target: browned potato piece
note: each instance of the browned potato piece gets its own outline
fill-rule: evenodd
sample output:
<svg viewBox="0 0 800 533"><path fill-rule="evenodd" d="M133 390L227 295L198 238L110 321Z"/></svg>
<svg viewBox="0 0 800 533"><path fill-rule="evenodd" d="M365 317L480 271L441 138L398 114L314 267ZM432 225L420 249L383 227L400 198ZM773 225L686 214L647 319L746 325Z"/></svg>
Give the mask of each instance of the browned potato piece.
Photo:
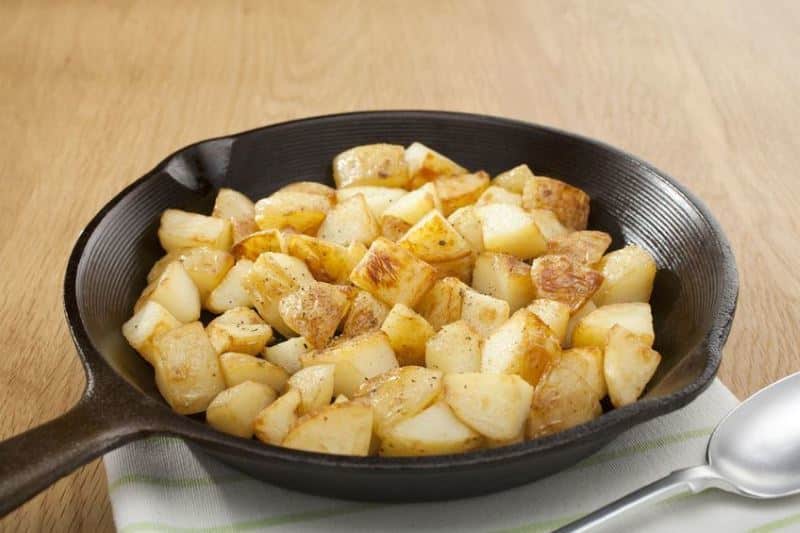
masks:
<svg viewBox="0 0 800 533"><path fill-rule="evenodd" d="M613 304L600 307L585 316L576 326L572 338L572 345L577 347L584 346L593 346L604 347L607 341L608 333L614 325L619 325L638 336L648 347L652 345L654 340L653 323L650 305L646 303L633 303Z"/></svg>
<svg viewBox="0 0 800 533"><path fill-rule="evenodd" d="M232 251L234 255L237 259L247 259L254 262L263 252L286 252L282 234L276 229L267 229L253 232L234 244Z"/></svg>
<svg viewBox="0 0 800 533"><path fill-rule="evenodd" d="M249 308L243 307L238 307L229 310L217 317L208 324L206 332L217 353L230 352L239 352L254 355L260 353L272 338L272 330L261 318L256 312Z"/></svg>
<svg viewBox="0 0 800 533"><path fill-rule="evenodd" d="M291 389L257 414L253 424L255 437L266 444L280 445L296 422L298 418L297 411L301 401L301 393L295 389Z"/></svg>
<svg viewBox="0 0 800 533"><path fill-rule="evenodd" d="M465 321L461 320L444 326L432 337L426 342L425 363L428 368L439 370L446 374L457 373L479 372L481 365L481 338Z"/></svg>
<svg viewBox="0 0 800 533"><path fill-rule="evenodd" d="M155 350L154 341L158 336L182 325L171 313L160 304L154 301L148 301L123 325L122 330L124 336L131 346L146 360L152 364Z"/></svg>
<svg viewBox="0 0 800 533"><path fill-rule="evenodd" d="M530 414L528 419L526 435L529 440L545 436L565 430L591 420L603 413L596 393L589 384L572 371L559 365L554 367L544 376L539 384L535 389Z"/></svg>
<svg viewBox="0 0 800 533"><path fill-rule="evenodd" d="M529 212L547 242L551 241L569 234L573 231L564 226L553 212L547 209L531 209Z"/></svg>
<svg viewBox="0 0 800 533"><path fill-rule="evenodd" d="M191 278L198 290L201 300L205 300L210 292L218 286L228 271L234 264L233 256L229 252L206 246L190 248L174 251L167 254L155 263L148 274L148 283L152 282L162 275L168 264L174 261L179 261Z"/></svg>
<svg viewBox="0 0 800 533"><path fill-rule="evenodd" d="M533 313L543 322L549 327L563 347L567 337L567 330L570 318L570 308L566 304L554 300L542 299L536 299L526 308Z"/></svg>
<svg viewBox="0 0 800 533"><path fill-rule="evenodd" d="M405 159L407 163L410 177L410 181L409 188L415 189L441 176L447 176L463 174L467 172L467 170L443 155L420 143L414 142L405 149Z"/></svg>
<svg viewBox="0 0 800 533"><path fill-rule="evenodd" d="M526 309L520 309L485 341L483 346L481 372L497 374L517 374L535 387L546 370L562 355L560 345L550 329L532 313Z"/></svg>
<svg viewBox="0 0 800 533"><path fill-rule="evenodd" d="M577 231L563 237L557 238L548 242L548 253L554 255L563 255L568 257L574 261L588 265L594 265L600 260L612 241L611 236L604 232L583 230L585 231Z"/></svg>
<svg viewBox="0 0 800 533"><path fill-rule="evenodd" d="M432 326L436 330L447 324L461 319L463 296L465 291L469 291L470 287L454 277L446 277L435 282L431 288L420 301L416 309Z"/></svg>
<svg viewBox="0 0 800 533"><path fill-rule="evenodd" d="M301 181L297 182L291 183L283 187L275 192L295 192L313 194L324 197L330 205L334 205L337 200L336 190L334 188L318 182L308 181Z"/></svg>
<svg viewBox="0 0 800 533"><path fill-rule="evenodd" d="M255 210L253 202L245 195L232 189L226 188L221 188L217 195L211 216L230 221L232 228L232 236L233 242L237 242L244 237L258 229L254 219Z"/></svg>
<svg viewBox="0 0 800 533"><path fill-rule="evenodd" d="M289 448L314 452L344 455L364 456L368 455L372 433L373 419L372 409L368 406L353 402L346 402L327 406L314 413L299 419L283 441L282 446Z"/></svg>
<svg viewBox="0 0 800 533"><path fill-rule="evenodd" d="M174 209L167 209L162 213L158 235L161 245L167 252L200 246L207 246L227 251L232 246L232 234L231 223L227 220Z"/></svg>
<svg viewBox="0 0 800 533"><path fill-rule="evenodd" d="M344 246L305 235L286 235L285 239L288 254L304 261L309 270L317 281L344 284L348 283L350 274L357 261L354 261L350 250Z"/></svg>
<svg viewBox="0 0 800 533"><path fill-rule="evenodd" d="M372 244L367 253L353 270L350 277L351 282L356 286L371 293L375 297L391 305L399 303L413 307L435 282L435 270L429 265L402 247L384 238L378 238Z"/></svg>
<svg viewBox="0 0 800 533"><path fill-rule="evenodd" d="M448 217L448 221L464 238L475 253L479 253L484 251L483 236L481 222L476 210L474 206L467 206L458 209Z"/></svg>
<svg viewBox="0 0 800 533"><path fill-rule="evenodd" d="M381 234L381 230L379 224L371 212L365 198L362 194L358 194L342 201L332 208L318 230L318 238L344 246L348 245L354 241L362 242L368 245Z"/></svg>
<svg viewBox="0 0 800 533"><path fill-rule="evenodd" d="M309 341L313 348L323 348L333 336L339 324L346 314L350 303L349 298L336 286L319 282L314 282L305 286L299 287L296 291L285 296L280 300L279 307L280 315L286 325Z"/></svg>
<svg viewBox="0 0 800 533"><path fill-rule="evenodd" d="M601 260L597 266L606 279L595 295L594 300L598 306L618 303L639 302L649 302L657 269L655 261L647 251L635 245L631 245L622 249L609 253Z"/></svg>
<svg viewBox="0 0 800 533"><path fill-rule="evenodd" d="M398 239L413 225L433 209L437 209L440 203L434 184L428 184L406 194L391 204L381 215L380 223L384 237L394 240Z"/></svg>
<svg viewBox="0 0 800 533"><path fill-rule="evenodd" d="M472 287L479 292L507 301L511 313L529 304L535 296L535 290L531 279L530 266L526 263L511 255L488 252L484 252L478 255L473 272Z"/></svg>
<svg viewBox="0 0 800 533"><path fill-rule="evenodd" d="M604 374L604 351L600 348L592 346L575 348L563 351L558 363L561 366L569 369L579 376L590 385L595 392L598 398L602 398L606 396L608 391Z"/></svg>
<svg viewBox="0 0 800 533"><path fill-rule="evenodd" d="M490 178L486 172L480 171L473 174L464 174L438 178L433 182L442 205L443 215L448 216L459 208L475 203L482 193L489 185Z"/></svg>
<svg viewBox="0 0 800 533"><path fill-rule="evenodd" d="M450 224L439 211L432 210L407 231L396 243L424 261L434 263L455 260L470 255L471 249L466 241Z"/></svg>
<svg viewBox="0 0 800 533"><path fill-rule="evenodd" d="M523 194L523 207L528 210L537 209L548 209L554 212L562 224L575 230L586 230L590 207L590 198L585 192L562 181L547 177L537 176L525 183Z"/></svg>
<svg viewBox="0 0 800 533"><path fill-rule="evenodd" d="M532 261L531 274L537 297L559 301L569 305L572 312L578 311L593 296L603 282L603 276L592 269L565 256L547 255Z"/></svg>
<svg viewBox="0 0 800 533"><path fill-rule="evenodd" d="M206 419L209 425L219 431L243 438L251 438L253 434L253 428L256 417L261 411L275 400L276 394L269 386L251 381L245 381L218 394L207 408Z"/></svg>
<svg viewBox="0 0 800 533"><path fill-rule="evenodd" d="M381 444L378 454L384 456L417 456L447 454L465 452L479 448L483 442L483 438L476 432L459 420L454 414L445 401L439 401L415 416L402 421L388 429L381 440Z"/></svg>
<svg viewBox="0 0 800 533"><path fill-rule="evenodd" d="M526 163L515 167L496 176L492 182L493 186L501 187L513 193L521 195L524 189L525 184L534 178L534 175Z"/></svg>
<svg viewBox="0 0 800 533"><path fill-rule="evenodd" d="M192 414L204 411L217 394L225 388L225 384L215 351L208 338L201 322L192 322L164 333L155 340L153 359L156 384L161 394L173 410L181 414Z"/></svg>
<svg viewBox="0 0 800 533"><path fill-rule="evenodd" d="M390 311L390 307L373 296L368 292L360 290L354 298L344 322L342 329L342 337L353 337L370 331L374 331L380 329L382 323Z"/></svg>
<svg viewBox="0 0 800 533"><path fill-rule="evenodd" d="M199 291L180 261L176 260L168 264L161 275L144 289L134 306L134 312L138 312L148 301L154 301L160 304L172 314L175 318L184 323L191 322L198 319L201 311Z"/></svg>
<svg viewBox="0 0 800 533"><path fill-rule="evenodd" d="M387 315L380 328L388 337L400 365L424 365L425 359L425 345L427 341L435 332L431 325L421 316L403 304L396 304Z"/></svg>
<svg viewBox="0 0 800 533"><path fill-rule="evenodd" d="M562 343L562 346L567 347L572 346L573 334L576 327L581 320L597 308L597 306L590 300L579 310L572 314L567 325L566 337Z"/></svg>
<svg viewBox="0 0 800 533"><path fill-rule="evenodd" d="M235 386L246 381L250 381L267 385L275 391L282 391L289 377L287 372L279 366L254 356L242 353L229 352L219 355L219 361L227 388Z"/></svg>
<svg viewBox="0 0 800 533"><path fill-rule="evenodd" d="M475 204L478 207L491 204L503 204L521 207L522 201L521 195L509 191L503 188L496 186L490 186L485 190L477 200Z"/></svg>
<svg viewBox="0 0 800 533"><path fill-rule="evenodd" d="M448 277L455 277L465 283L471 283L475 261L478 255L471 251L469 254L460 258L444 261L428 263L436 270L436 279L442 279Z"/></svg>
<svg viewBox="0 0 800 533"><path fill-rule="evenodd" d="M463 293L463 299L461 313L461 318L465 321L483 338L487 338L493 333L508 319L510 312L509 304L505 301L470 289Z"/></svg>
<svg viewBox="0 0 800 533"><path fill-rule="evenodd" d="M301 396L301 402L298 409L300 414L309 413L329 404L334 393L335 375L335 367L331 364L318 364L298 371L287 380L287 384L288 390L294 389L299 391Z"/></svg>
<svg viewBox="0 0 800 533"><path fill-rule="evenodd" d="M407 193L405 189L394 188L390 187L366 186L356 186L337 190L336 193L338 202L342 202L349 198L358 194L362 194L372 215L379 221L381 216L388 207Z"/></svg>
<svg viewBox="0 0 800 533"><path fill-rule="evenodd" d="M253 265L252 261L241 259L231 268L228 271L218 285L209 294L204 303L205 308L214 313L220 313L236 307L246 307L253 306L250 297L243 285L243 280Z"/></svg>
<svg viewBox="0 0 800 533"><path fill-rule="evenodd" d="M282 368L290 375L294 374L302 368L301 357L312 349L309 342L304 337L293 337L283 342L264 348L263 355L266 360Z"/></svg>
<svg viewBox="0 0 800 533"><path fill-rule="evenodd" d="M603 369L608 389L608 393L612 403L616 407L621 407L636 401L655 372L661 360L660 354L654 350L637 335L619 325L615 325L609 330Z"/></svg>
<svg viewBox="0 0 800 533"><path fill-rule="evenodd" d="M409 183L409 173L402 146L386 144L374 144L354 147L336 156L333 161L333 177L337 188L370 185L388 187L407 187Z"/></svg>
<svg viewBox="0 0 800 533"><path fill-rule="evenodd" d="M475 208L481 221L484 248L488 251L511 254L521 259L530 259L543 254L546 250L546 242L532 216L518 207L505 204L489 204Z"/></svg>
<svg viewBox="0 0 800 533"><path fill-rule="evenodd" d="M286 191L280 191L258 201L255 205L255 221L262 230L268 229L289 230L300 233L314 234L317 230L331 207L330 201L327 197L310 193Z"/></svg>

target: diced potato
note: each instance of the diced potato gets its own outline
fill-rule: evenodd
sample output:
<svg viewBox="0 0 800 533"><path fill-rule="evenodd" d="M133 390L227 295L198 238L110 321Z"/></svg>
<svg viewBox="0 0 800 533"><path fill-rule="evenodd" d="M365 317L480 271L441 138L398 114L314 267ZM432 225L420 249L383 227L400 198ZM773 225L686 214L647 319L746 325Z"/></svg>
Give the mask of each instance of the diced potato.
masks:
<svg viewBox="0 0 800 533"><path fill-rule="evenodd" d="M232 252L237 259L247 259L254 262L263 252L286 252L284 243L284 239L280 231L276 229L264 229L266 230L255 231L236 243L233 247Z"/></svg>
<svg viewBox="0 0 800 533"><path fill-rule="evenodd" d="M304 367L312 367L312 365L329 364L335 365L335 378L334 393L346 395L351 398L363 383L369 379L398 367L398 363L388 338L386 334L381 331L374 331L355 337L341 340L322 350L313 351L301 356L301 360Z"/></svg>
<svg viewBox="0 0 800 533"><path fill-rule="evenodd" d="M561 344L565 347L572 346L572 340L574 331L577 325L585 316L589 314L597 308L597 307L591 300L586 302L586 304L577 311L573 313L569 320L565 339Z"/></svg>
<svg viewBox="0 0 800 533"><path fill-rule="evenodd" d="M491 204L497 204L512 205L520 208L522 204L522 198L520 194L514 193L498 186L490 186L485 190L477 200L475 204L478 207Z"/></svg>
<svg viewBox="0 0 800 533"><path fill-rule="evenodd" d="M263 353L266 360L282 368L290 375L294 374L302 368L301 357L312 349L309 342L304 337L293 337L283 342L270 346L266 347Z"/></svg>
<svg viewBox="0 0 800 533"><path fill-rule="evenodd" d="M165 269L159 278L145 288L134 306L134 312L138 312L148 301L154 301L160 304L178 320L183 323L195 321L200 317L201 308L199 291L180 261L172 261Z"/></svg>
<svg viewBox="0 0 800 533"><path fill-rule="evenodd" d="M587 315L578 323L573 333L572 345L576 347L585 346L592 346L605 347L608 334L614 325L619 325L636 335L649 347L653 344L654 338L653 323L650 305L646 303L623 303L603 306L598 308Z"/></svg>
<svg viewBox="0 0 800 533"><path fill-rule="evenodd" d="M295 389L290 389L258 414L253 423L255 437L266 444L280 445L296 422L298 418L297 411L301 402L301 393Z"/></svg>
<svg viewBox="0 0 800 533"><path fill-rule="evenodd" d="M507 253L522 259L534 258L546 252L546 243L532 216L518 207L504 204L490 204L475 208L481 221L484 247L488 251Z"/></svg>
<svg viewBox="0 0 800 533"><path fill-rule="evenodd" d="M303 260L314 278L319 281L344 284L349 283L349 276L353 268L358 261L354 261L350 250L344 246L305 235L294 234L285 236L288 254Z"/></svg>
<svg viewBox="0 0 800 533"><path fill-rule="evenodd" d="M291 376L287 381L287 390L295 389L299 391L301 395L301 402L299 408L299 413L302 414L312 412L326 405L330 404L334 391L335 375L335 368L333 364L318 364L300 370Z"/></svg>
<svg viewBox="0 0 800 533"><path fill-rule="evenodd" d="M565 255L574 261L588 265L594 265L600 260L612 241L611 236L604 232L583 230L585 231L577 231L565 236L554 239L548 242L548 253L554 255Z"/></svg>
<svg viewBox="0 0 800 533"><path fill-rule="evenodd" d="M530 169L527 164L522 164L502 173L498 174L492 181L493 186L501 187L513 193L521 195L524 189L525 184L534 178L534 174Z"/></svg>
<svg viewBox="0 0 800 533"><path fill-rule="evenodd" d="M219 393L210 404L206 412L206 419L209 425L219 431L243 438L252 438L254 430L254 422L258 414L275 400L276 394L269 386L251 381L246 381Z"/></svg>
<svg viewBox="0 0 800 533"><path fill-rule="evenodd" d="M594 297L594 301L599 306L617 303L640 302L649 302L657 269L654 259L647 251L635 245L631 245L603 256L597 267L606 278Z"/></svg>
<svg viewBox="0 0 800 533"><path fill-rule="evenodd" d="M533 260L530 273L537 297L559 301L568 305L572 312L578 311L593 296L603 282L603 275L592 269L565 256L547 255Z"/></svg>
<svg viewBox="0 0 800 533"><path fill-rule="evenodd" d="M182 325L169 311L160 304L154 301L148 301L123 325L122 330L123 335L131 346L146 360L152 364L155 350L154 341L158 336Z"/></svg>
<svg viewBox="0 0 800 533"><path fill-rule="evenodd" d="M432 326L421 316L403 304L396 304L387 315L380 329L387 335L400 365L424 365L425 357L425 346L428 339L433 336L435 332Z"/></svg>
<svg viewBox="0 0 800 533"><path fill-rule="evenodd" d="M231 309L220 315L210 322L206 329L209 338L217 353L230 352L238 352L253 355L260 353L272 338L272 330L261 318L256 312L249 308L243 307Z"/></svg>
<svg viewBox="0 0 800 533"><path fill-rule="evenodd" d="M484 191L489 185L490 178L486 172L481 171L471 174L464 174L437 178L434 182L438 197L441 202L443 215L448 216L459 208L475 203Z"/></svg>
<svg viewBox="0 0 800 533"><path fill-rule="evenodd" d="M570 309L568 305L554 300L544 299L536 299L526 308L537 316L543 322L549 327L559 341L563 347L567 337L567 330L570 318Z"/></svg>
<svg viewBox="0 0 800 533"><path fill-rule="evenodd" d="M481 365L481 338L463 319L450 324L444 325L433 337L429 338L426 344L425 359L425 365L429 368L441 371L446 374L479 372Z"/></svg>
<svg viewBox="0 0 800 533"><path fill-rule="evenodd" d="M449 374L444 377L445 400L458 418L480 434L495 440L508 440L518 435L523 428L531 408L533 387L519 376L513 375L478 373L467 373L465 374Z"/></svg>
<svg viewBox="0 0 800 533"><path fill-rule="evenodd" d="M246 381L250 381L267 385L274 390L278 392L282 391L289 377L288 373L279 366L254 356L242 353L227 352L220 355L219 360L227 388L235 386Z"/></svg>
<svg viewBox="0 0 800 533"><path fill-rule="evenodd" d="M465 321L483 338L487 338L492 334L509 318L510 310L508 302L478 292L470 289L463 293L463 297L461 313L461 318Z"/></svg>
<svg viewBox="0 0 800 533"><path fill-rule="evenodd" d="M342 202L349 198L358 194L362 194L373 216L376 220L380 220L382 214L388 207L407 193L404 189L388 187L366 186L357 186L336 190L338 202Z"/></svg>
<svg viewBox="0 0 800 533"><path fill-rule="evenodd" d="M338 189L347 187L358 186L407 187L409 183L409 177L408 166L404 157L404 150L402 146L386 144L374 144L354 147L336 156L333 161L333 177Z"/></svg>
<svg viewBox="0 0 800 533"><path fill-rule="evenodd" d="M341 394L337 396L333 402L333 404L338 404L345 403L351 400L345 395Z"/></svg>
<svg viewBox="0 0 800 533"><path fill-rule="evenodd" d="M366 254L368 250L367 246L365 244L358 241L353 241L347 248L348 255L349 259L349 263L354 266L360 262Z"/></svg>
<svg viewBox="0 0 800 533"><path fill-rule="evenodd" d="M181 414L192 414L204 411L217 394L223 390L225 386L217 355L206 334L201 322L193 322L169 331L157 337L154 342L153 362L156 384L161 394L174 411Z"/></svg>
<svg viewBox="0 0 800 533"><path fill-rule="evenodd" d="M535 389L530 413L527 424L526 435L528 439L533 439L559 432L589 421L602 414L602 409L596 394L589 384L569 369L559 366L555 366L545 375L539 385Z"/></svg>
<svg viewBox="0 0 800 533"><path fill-rule="evenodd" d="M354 397L354 401L366 404L372 407L374 415L374 428L376 433L379 437L389 428L402 420L416 415L434 402L440 395L442 391L442 372L418 366L404 366L379 375L363 383Z"/></svg>
<svg viewBox="0 0 800 533"><path fill-rule="evenodd" d="M609 332L605 353L603 370L608 389L608 393L612 403L616 407L621 407L636 401L655 372L661 360L661 355L641 340L640 336L629 331L619 325L614 325Z"/></svg>
<svg viewBox="0 0 800 533"><path fill-rule="evenodd" d="M359 291L354 298L344 322L342 329L342 336L347 337L353 337L368 332L378 330L389 312L390 307L376 298L366 291Z"/></svg>
<svg viewBox="0 0 800 533"><path fill-rule="evenodd" d="M367 253L353 270L350 277L351 282L356 286L371 293L375 297L391 305L399 303L413 307L435 282L435 270L429 265L402 247L384 238L378 238L372 244Z"/></svg>
<svg viewBox="0 0 800 533"><path fill-rule="evenodd" d="M170 252L154 264L148 275L148 282L152 282L159 277L170 263L177 260L181 263L198 289L202 301L206 299L208 295L222 280L228 271L234 264L233 256L225 251L205 246L191 248Z"/></svg>
<svg viewBox="0 0 800 533"><path fill-rule="evenodd" d="M289 448L306 451L341 455L368 456L372 434L373 418L372 409L368 406L353 402L347 402L327 406L318 411L298 420L294 427L290 430L283 442L282 446Z"/></svg>
<svg viewBox="0 0 800 533"><path fill-rule="evenodd" d="M412 456L448 454L465 452L479 448L483 440L480 435L462 422L456 417L445 401L439 401L418 414L401 422L387 430L382 439L379 454L383 456Z"/></svg>
<svg viewBox="0 0 800 533"><path fill-rule="evenodd" d="M232 234L231 223L227 220L174 209L166 209L161 217L158 235L161 245L167 252L200 246L207 246L227 251L232 247Z"/></svg>
<svg viewBox="0 0 800 533"><path fill-rule="evenodd" d="M482 227L480 219L474 206L467 206L458 209L448 217L448 221L464 238L475 253L481 253L484 249Z"/></svg>
<svg viewBox="0 0 800 533"><path fill-rule="evenodd" d="M354 241L358 241L368 245L381 234L381 230L379 224L371 212L365 198L361 193L340 202L330 211L318 230L318 238L345 246Z"/></svg>
<svg viewBox="0 0 800 533"><path fill-rule="evenodd" d="M205 308L214 313L222 313L230 309L237 307L250 307L252 304L250 297L243 284L243 280L250 270L253 264L251 260L241 259L227 272L219 284L210 293L206 299L204 304Z"/></svg>
<svg viewBox="0 0 800 533"><path fill-rule="evenodd" d="M257 231L258 227L255 223L254 217L255 211L253 202L245 195L232 189L226 188L221 188L217 195L211 216L230 221L232 228L232 239L235 243L250 233Z"/></svg>
<svg viewBox="0 0 800 533"><path fill-rule="evenodd" d="M318 182L308 181L301 181L297 182L291 183L283 187L275 192L296 192L319 195L325 198L330 205L334 205L337 200L336 190L334 188Z"/></svg>
<svg viewBox="0 0 800 533"><path fill-rule="evenodd" d="M471 251L470 253L460 258L444 261L428 263L435 269L435 275L437 279L442 279L448 277L455 277L465 283L471 283L473 271L477 254Z"/></svg>
<svg viewBox="0 0 800 533"><path fill-rule="evenodd" d="M467 172L467 170L443 155L420 143L414 142L406 148L404 156L407 164L410 178L410 188L415 189L441 176L449 176L463 174Z"/></svg>
<svg viewBox="0 0 800 533"><path fill-rule="evenodd" d="M525 183L523 194L523 207L528 210L537 209L548 209L554 212L562 224L574 230L584 230L587 226L590 207L590 198L585 192L562 181L547 177L537 176Z"/></svg>
<svg viewBox="0 0 800 533"><path fill-rule="evenodd" d="M303 261L297 258L284 254L268 252L263 254L257 259L243 279L242 283L256 309L267 323L286 337L294 336L294 331L285 323L280 314L279 305L281 298L295 291L300 287L309 285L314 282L313 277Z"/></svg>
<svg viewBox="0 0 800 533"><path fill-rule="evenodd" d="M466 241L437 210L432 210L407 231L397 242L397 244L410 251L418 258L430 263L448 261L465 257L471 253L471 249Z"/></svg>
<svg viewBox="0 0 800 533"><path fill-rule="evenodd" d="M397 240L414 224L430 211L437 208L440 203L435 187L430 183L418 189L409 192L390 205L382 214L380 220L383 235L391 240Z"/></svg>
<svg viewBox="0 0 800 533"><path fill-rule="evenodd" d="M327 197L310 193L286 191L280 191L258 201L255 205L255 220L260 229L292 230L299 233L315 234L331 207L330 201Z"/></svg>
<svg viewBox="0 0 800 533"><path fill-rule="evenodd" d="M484 252L478 255L473 272L472 287L479 292L507 301L511 313L529 304L535 296L535 290L531 278L530 265L511 255L488 252Z"/></svg>
<svg viewBox="0 0 800 533"><path fill-rule="evenodd" d="M553 211L546 209L530 209L528 211L531 215L539 228L546 241L551 241L570 234L573 231L563 225Z"/></svg>
<svg viewBox="0 0 800 533"><path fill-rule="evenodd" d="M471 291L470 287L455 277L446 277L435 282L431 288L421 299L416 309L431 325L437 331L443 326L460 319L462 314L462 305L464 292Z"/></svg>
<svg viewBox="0 0 800 533"><path fill-rule="evenodd" d="M279 305L280 316L285 324L298 334L308 340L313 348L323 348L333 336L339 324L346 314L350 303L349 299L337 286L319 282L314 282L301 287L281 299Z"/></svg>
<svg viewBox="0 0 800 533"><path fill-rule="evenodd" d="M535 315L526 309L520 309L485 341L482 350L481 372L493 374L516 374L535 387L542 376L554 361L561 357L561 348L551 330Z"/></svg>
<svg viewBox="0 0 800 533"><path fill-rule="evenodd" d="M557 364L562 367L567 368L582 378L596 392L597 398L602 398L606 396L608 391L604 374L604 351L599 347L587 347L573 348L562 352L562 355Z"/></svg>

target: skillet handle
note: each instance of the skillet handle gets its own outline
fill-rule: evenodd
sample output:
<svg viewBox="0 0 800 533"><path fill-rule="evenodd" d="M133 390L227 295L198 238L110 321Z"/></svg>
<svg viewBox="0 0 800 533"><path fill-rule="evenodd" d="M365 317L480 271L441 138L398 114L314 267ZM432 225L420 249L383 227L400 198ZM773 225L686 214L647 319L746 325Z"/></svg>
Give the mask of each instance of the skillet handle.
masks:
<svg viewBox="0 0 800 533"><path fill-rule="evenodd" d="M127 417L119 419L104 415L104 402L90 390L72 409L57 418L0 443L0 517L4 516L72 471L111 450L140 437L147 431Z"/></svg>

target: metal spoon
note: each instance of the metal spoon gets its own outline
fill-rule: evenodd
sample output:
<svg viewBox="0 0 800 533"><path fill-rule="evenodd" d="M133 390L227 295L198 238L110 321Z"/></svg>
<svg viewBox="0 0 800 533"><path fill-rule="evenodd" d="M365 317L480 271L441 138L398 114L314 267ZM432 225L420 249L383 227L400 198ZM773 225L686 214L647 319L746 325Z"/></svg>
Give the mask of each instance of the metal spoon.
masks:
<svg viewBox="0 0 800 533"><path fill-rule="evenodd" d="M756 499L771 499L800 493L800 371L787 377L759 391L728 414L719 424L710 438L707 450L707 464L676 471L663 478L633 492L578 520L560 528L557 532L584 532L595 526L603 524L638 505L657 501L688 490L695 494L711 487Z"/></svg>

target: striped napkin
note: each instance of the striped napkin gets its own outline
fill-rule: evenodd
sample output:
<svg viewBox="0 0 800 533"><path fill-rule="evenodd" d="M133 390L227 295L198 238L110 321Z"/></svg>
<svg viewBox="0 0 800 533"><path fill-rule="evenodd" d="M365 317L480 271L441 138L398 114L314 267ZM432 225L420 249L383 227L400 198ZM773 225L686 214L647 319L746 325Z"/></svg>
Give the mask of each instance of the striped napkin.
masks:
<svg viewBox="0 0 800 533"><path fill-rule="evenodd" d="M601 451L566 471L526 486L491 495L457 501L408 504L368 504L311 496L283 489L255 480L224 465L177 438L155 437L131 444L104 457L116 528L125 533L156 531L160 532L317 531L477 531L486 532L509 531L543 532L552 530L674 470L704 462L706 442L717 422L739 402L721 383L716 382L688 407L637 427L625 433ZM610 525L612 531L683 532L800 531L800 496L770 502L750 500L717 491L709 491L695 495L683 494L631 513Z"/></svg>

